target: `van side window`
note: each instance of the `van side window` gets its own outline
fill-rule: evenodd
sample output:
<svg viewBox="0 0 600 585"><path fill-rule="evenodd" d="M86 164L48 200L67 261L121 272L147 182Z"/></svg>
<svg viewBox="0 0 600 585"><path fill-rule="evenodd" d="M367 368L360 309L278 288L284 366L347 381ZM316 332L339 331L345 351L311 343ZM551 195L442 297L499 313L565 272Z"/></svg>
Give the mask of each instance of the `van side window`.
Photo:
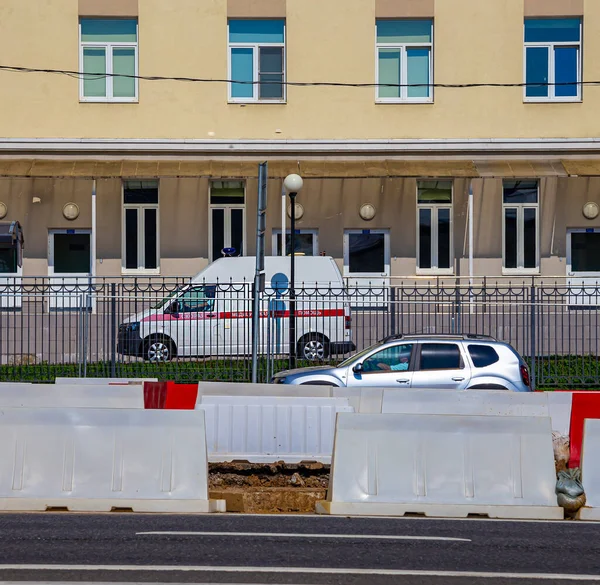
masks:
<svg viewBox="0 0 600 585"><path fill-rule="evenodd" d="M182 295L178 300L180 307L180 311L185 313L194 312L211 312L214 310L216 286L200 286L191 288Z"/></svg>

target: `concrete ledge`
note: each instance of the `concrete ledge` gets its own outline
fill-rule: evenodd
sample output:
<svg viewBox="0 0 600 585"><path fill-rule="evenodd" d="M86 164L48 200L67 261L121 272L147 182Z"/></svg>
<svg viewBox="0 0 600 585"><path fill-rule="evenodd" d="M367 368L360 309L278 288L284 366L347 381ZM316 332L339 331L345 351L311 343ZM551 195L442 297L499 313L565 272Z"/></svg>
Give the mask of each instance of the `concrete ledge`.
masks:
<svg viewBox="0 0 600 585"><path fill-rule="evenodd" d="M562 520L565 513L561 507L537 506L492 506L424 504L358 503L342 503L326 501L316 503L316 510L317 514L376 516L390 516L399 517L409 514L420 514L429 517L454 518L466 518L470 515L483 515L490 518L523 519Z"/></svg>

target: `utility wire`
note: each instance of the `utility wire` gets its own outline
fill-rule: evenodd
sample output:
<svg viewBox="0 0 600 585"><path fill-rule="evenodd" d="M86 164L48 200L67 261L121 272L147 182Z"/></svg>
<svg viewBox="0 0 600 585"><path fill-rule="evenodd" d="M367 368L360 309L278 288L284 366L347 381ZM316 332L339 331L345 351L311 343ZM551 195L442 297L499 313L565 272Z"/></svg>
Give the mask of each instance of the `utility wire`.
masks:
<svg viewBox="0 0 600 585"><path fill-rule="evenodd" d="M238 85L270 85L302 87L338 87L361 88L387 87L396 88L417 88L421 87L458 89L467 88L494 88L499 87L508 88L566 86L600 85L600 81L583 81L546 83L542 82L496 83L425 83L407 84L373 83L327 82L263 81L256 80L246 81L227 79L217 79L186 77L131 75L116 73L110 73L94 74L70 70L35 68L16 66L0 65L0 71L23 73L37 73L56 74L92 80L105 79L109 77L141 80L146 81L171 81L197 83L230 83Z"/></svg>

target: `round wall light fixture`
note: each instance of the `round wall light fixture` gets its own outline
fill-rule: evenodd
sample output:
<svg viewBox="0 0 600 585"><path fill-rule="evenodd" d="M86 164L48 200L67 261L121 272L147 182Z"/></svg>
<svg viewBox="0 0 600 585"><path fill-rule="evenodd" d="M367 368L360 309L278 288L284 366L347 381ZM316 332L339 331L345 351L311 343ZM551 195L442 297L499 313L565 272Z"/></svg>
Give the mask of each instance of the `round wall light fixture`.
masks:
<svg viewBox="0 0 600 585"><path fill-rule="evenodd" d="M65 204L63 208L63 215L67 220L72 221L78 218L80 211L78 205L72 202L68 202L70 203Z"/></svg>
<svg viewBox="0 0 600 585"><path fill-rule="evenodd" d="M590 220L597 218L600 212L598 204L594 202L588 202L582 207L582 212L585 217Z"/></svg>
<svg viewBox="0 0 600 585"><path fill-rule="evenodd" d="M6 216L8 212L8 209L6 204L2 202L0 202L0 219L4 219Z"/></svg>
<svg viewBox="0 0 600 585"><path fill-rule="evenodd" d="M296 203L294 207L295 207L295 219L298 220L302 218L304 214L304 208L300 203ZM287 210L287 214L290 219L291 217L292 209L292 205L288 205Z"/></svg>
<svg viewBox="0 0 600 585"><path fill-rule="evenodd" d="M360 206L359 214L362 219L366 221L370 221L375 217L376 213L376 209L371 203L367 203Z"/></svg>

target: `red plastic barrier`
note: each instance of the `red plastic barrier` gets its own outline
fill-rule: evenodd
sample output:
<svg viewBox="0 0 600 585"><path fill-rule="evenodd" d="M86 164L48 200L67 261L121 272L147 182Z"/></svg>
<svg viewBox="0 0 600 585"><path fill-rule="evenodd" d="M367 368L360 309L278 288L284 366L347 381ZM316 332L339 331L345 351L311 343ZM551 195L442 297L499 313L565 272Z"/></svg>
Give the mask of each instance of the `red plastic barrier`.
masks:
<svg viewBox="0 0 600 585"><path fill-rule="evenodd" d="M570 453L569 468L575 468L580 466L580 459L583 435L584 419L591 418L600 418L600 392L574 392L573 394L570 427Z"/></svg>
<svg viewBox="0 0 600 585"><path fill-rule="evenodd" d="M145 409L164 409L193 410L195 407L198 390L197 384L178 384L169 380L168 382L144 382L144 405Z"/></svg>
<svg viewBox="0 0 600 585"><path fill-rule="evenodd" d="M164 409L167 395L167 382L144 382L143 390L144 394L144 409Z"/></svg>
<svg viewBox="0 0 600 585"><path fill-rule="evenodd" d="M163 408L166 409L193 410L195 407L198 391L198 384L179 384L172 382L167 382L167 388L166 399Z"/></svg>

